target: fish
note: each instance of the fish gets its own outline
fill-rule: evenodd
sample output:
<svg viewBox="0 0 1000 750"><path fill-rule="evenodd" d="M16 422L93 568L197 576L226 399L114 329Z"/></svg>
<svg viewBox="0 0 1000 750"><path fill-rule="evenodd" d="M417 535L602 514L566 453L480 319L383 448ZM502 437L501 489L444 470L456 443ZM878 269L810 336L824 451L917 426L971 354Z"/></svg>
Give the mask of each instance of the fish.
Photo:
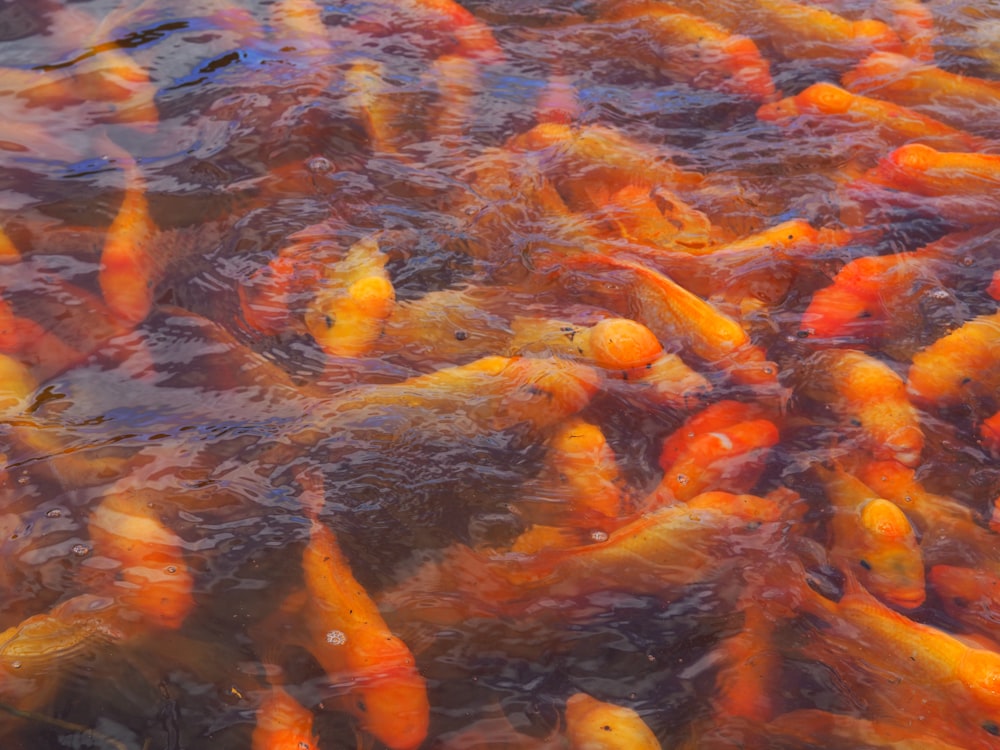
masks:
<svg viewBox="0 0 1000 750"><path fill-rule="evenodd" d="M653 493L653 505L665 502L684 502L704 492L719 490L739 494L751 491L763 471L770 450L779 441L779 431L774 422L763 417L763 408L727 400L712 405L690 418L664 441L659 461L664 473L660 483Z"/></svg>
<svg viewBox="0 0 1000 750"><path fill-rule="evenodd" d="M778 701L775 692L780 677L781 655L774 640L776 623L765 609L756 605L749 596L743 596L742 601L743 621L739 632L723 640L717 647L713 656L719 663L712 703L715 714L719 717L736 717L765 722L770 720L778 710Z"/></svg>
<svg viewBox="0 0 1000 750"><path fill-rule="evenodd" d="M304 311L304 321L306 328L325 353L334 357L359 357L371 349L381 334L384 321L391 313L395 300L395 290L385 266L388 258L380 249L376 237L366 237L351 246L342 260L331 268L323 270L315 295Z"/></svg>
<svg viewBox="0 0 1000 750"><path fill-rule="evenodd" d="M570 750L660 750L661 745L652 731L637 712L630 708L599 700L585 693L579 692L567 698L565 710L565 736Z"/></svg>
<svg viewBox="0 0 1000 750"><path fill-rule="evenodd" d="M313 728L314 714L303 706L280 685L273 685L256 709L256 722L251 738L251 750L317 750L319 743Z"/></svg>
<svg viewBox="0 0 1000 750"><path fill-rule="evenodd" d="M1000 357L997 350L1000 345L1000 312L975 317L914 354L907 376L907 395L917 404L924 407L946 407L973 402L979 398L991 398L1000 384Z"/></svg>
<svg viewBox="0 0 1000 750"><path fill-rule="evenodd" d="M137 324L148 316L152 308L159 271L155 260L150 253L150 246L157 229L151 217L146 192L146 183L133 160L127 159L124 165L126 185L124 197L115 218L108 229L100 260L99 281L102 294L108 307L126 323Z"/></svg>
<svg viewBox="0 0 1000 750"><path fill-rule="evenodd" d="M777 717L768 723L767 731L776 737L792 737L801 742L819 745L825 748L841 748L851 750L858 747L900 750L960 750L961 746L936 737L929 732L922 732L919 726L905 727L883 720L870 720L856 715L830 712L817 709L797 709Z"/></svg>
<svg viewBox="0 0 1000 750"><path fill-rule="evenodd" d="M882 601L902 609L911 610L922 605L927 597L923 557L910 521L894 503L877 496L866 484L839 468L831 471L817 465L813 469L820 477L833 510L830 524L833 536L831 558L849 570L865 588Z"/></svg>
<svg viewBox="0 0 1000 750"><path fill-rule="evenodd" d="M810 355L799 372L800 380L799 392L833 409L840 421L838 428L853 449L868 452L877 459L894 459L907 466L916 467L920 462L925 443L925 438L917 410L910 401L905 381L885 362L860 350L850 349L830 349Z"/></svg>
<svg viewBox="0 0 1000 750"><path fill-rule="evenodd" d="M816 123L822 127L833 128L835 133L845 135L860 127L866 136L875 136L880 147L900 146L910 143L918 143L947 151L975 151L985 147L986 140L945 124L918 112L896 104L850 92L832 83L824 81L811 85L795 96L785 98L777 102L762 105L757 112L758 119L788 125L805 116L815 116L823 118Z"/></svg>
<svg viewBox="0 0 1000 750"><path fill-rule="evenodd" d="M874 52L841 77L841 84L851 92L888 100L974 134L989 137L994 134L997 123L997 103L1000 98L1000 84L980 78L950 72L936 65L910 58L896 51L883 50Z"/></svg>
<svg viewBox="0 0 1000 750"><path fill-rule="evenodd" d="M610 54L619 55L620 51L613 40L629 37L634 45L629 59L662 71L672 79L700 88L716 90L760 102L774 95L775 89L768 62L750 37L733 33L724 26L665 3L633 3L607 4L593 24L586 27L587 35L596 38L588 45L590 54L600 59Z"/></svg>
<svg viewBox="0 0 1000 750"><path fill-rule="evenodd" d="M424 742L429 726L429 706L426 682L418 670L414 656L405 643L390 631L375 603L357 580L333 533L320 520L311 521L310 538L302 557L306 597L301 614L309 638L307 646L335 685L345 685L346 691L340 701L348 712L357 719L361 728L392 750L414 750Z"/></svg>
<svg viewBox="0 0 1000 750"><path fill-rule="evenodd" d="M564 275L571 271L598 272L601 280L615 279L624 286L624 305L632 318L647 326L660 341L677 341L687 351L706 361L713 367L727 372L736 382L762 387L777 385L778 365L766 360L764 351L755 345L740 324L708 302L686 290L667 276L637 262L592 252L579 252L538 260L539 264L551 265Z"/></svg>
<svg viewBox="0 0 1000 750"><path fill-rule="evenodd" d="M126 617L142 625L168 629L179 629L194 607L194 576L184 557L182 540L159 519L143 493L122 486L110 490L90 513L88 528L93 547L93 556L88 561L88 567L110 578L101 588L101 593L114 598L121 606Z"/></svg>

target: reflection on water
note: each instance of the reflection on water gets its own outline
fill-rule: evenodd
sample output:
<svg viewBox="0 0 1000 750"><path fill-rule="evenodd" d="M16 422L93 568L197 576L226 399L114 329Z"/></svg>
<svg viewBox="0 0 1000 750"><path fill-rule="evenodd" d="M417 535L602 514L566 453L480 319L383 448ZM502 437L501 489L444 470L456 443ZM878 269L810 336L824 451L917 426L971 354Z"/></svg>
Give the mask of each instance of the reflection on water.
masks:
<svg viewBox="0 0 1000 750"><path fill-rule="evenodd" d="M918 0L800 4L787 0L529 3L511 0L120 2L10 3L0 9L0 535L0 733L4 747L227 748L607 748L651 746L695 748L854 747L992 748L1000 739L995 498L1000 495L996 227L1000 85L992 9Z"/></svg>

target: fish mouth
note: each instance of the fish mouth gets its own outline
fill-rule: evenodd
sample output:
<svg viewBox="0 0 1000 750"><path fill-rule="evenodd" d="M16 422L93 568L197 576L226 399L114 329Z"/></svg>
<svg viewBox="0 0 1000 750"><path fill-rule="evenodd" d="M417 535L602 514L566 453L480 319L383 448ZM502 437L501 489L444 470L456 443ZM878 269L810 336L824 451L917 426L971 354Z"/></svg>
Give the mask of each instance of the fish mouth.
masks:
<svg viewBox="0 0 1000 750"><path fill-rule="evenodd" d="M906 609L914 609L922 605L926 599L926 591L923 589L916 589L908 592L894 592L891 596L887 596L886 599L889 603L895 606Z"/></svg>

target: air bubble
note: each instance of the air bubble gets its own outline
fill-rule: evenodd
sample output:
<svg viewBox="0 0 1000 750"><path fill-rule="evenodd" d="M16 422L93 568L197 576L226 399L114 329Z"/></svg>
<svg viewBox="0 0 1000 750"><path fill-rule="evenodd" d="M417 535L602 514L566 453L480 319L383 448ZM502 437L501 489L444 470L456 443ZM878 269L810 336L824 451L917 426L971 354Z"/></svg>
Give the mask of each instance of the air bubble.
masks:
<svg viewBox="0 0 1000 750"><path fill-rule="evenodd" d="M344 645L347 640L346 634L342 631L336 630L330 630L325 637L326 642L332 645Z"/></svg>
<svg viewBox="0 0 1000 750"><path fill-rule="evenodd" d="M333 163L328 159L324 157L314 157L307 160L306 165L308 170L316 174L324 174L333 170Z"/></svg>
<svg viewBox="0 0 1000 750"><path fill-rule="evenodd" d="M82 544L76 544L71 548L72 554L79 556L84 556L88 554L90 550L86 545Z"/></svg>
<svg viewBox="0 0 1000 750"><path fill-rule="evenodd" d="M52 509L47 511L45 516L52 519L56 518L60 518L62 515L62 511L59 509Z"/></svg>
<svg viewBox="0 0 1000 750"><path fill-rule="evenodd" d="M599 530L595 530L590 533L590 538L595 542L604 542L608 540L609 536L606 532Z"/></svg>

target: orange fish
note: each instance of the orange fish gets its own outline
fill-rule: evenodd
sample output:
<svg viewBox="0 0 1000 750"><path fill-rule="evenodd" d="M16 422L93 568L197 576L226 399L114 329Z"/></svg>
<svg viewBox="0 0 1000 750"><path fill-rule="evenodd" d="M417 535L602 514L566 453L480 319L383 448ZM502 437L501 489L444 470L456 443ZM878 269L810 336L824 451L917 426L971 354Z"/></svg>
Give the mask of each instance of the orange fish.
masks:
<svg viewBox="0 0 1000 750"><path fill-rule="evenodd" d="M390 315L395 301L395 291L385 267L388 258L380 250L377 240L372 236L353 244L343 259L331 268L324 269L314 297L304 312L304 321L308 331L327 354L338 357L358 357L368 352L381 334L385 319Z"/></svg>
<svg viewBox="0 0 1000 750"><path fill-rule="evenodd" d="M915 142L950 151L977 150L985 145L983 139L961 131L927 116L896 104L852 93L829 82L821 82L812 85L796 95L758 108L758 119L786 124L791 120L806 115L821 116L823 125L833 125L839 132L846 133L859 126L864 128L866 135L876 135L880 142L889 146Z"/></svg>
<svg viewBox="0 0 1000 750"><path fill-rule="evenodd" d="M597 23L608 22L613 38L620 39L623 35L635 41L630 58L662 70L670 77L697 87L719 90L760 102L772 96L775 90L768 63L750 38L732 33L723 26L666 4L656 3L621 3L602 14ZM619 52L617 47L597 43L591 48L599 57L604 50Z"/></svg>
<svg viewBox="0 0 1000 750"><path fill-rule="evenodd" d="M859 747L901 750L962 750L962 746L933 736L929 731L922 731L917 721L911 729L885 720L870 720L847 714L833 713L816 709L799 709L777 717L767 725L767 731L777 738L794 738L798 742L831 750L854 750Z"/></svg>
<svg viewBox="0 0 1000 750"><path fill-rule="evenodd" d="M7 233L0 227L0 264L16 262L21 259L21 255L18 249L9 237Z"/></svg>
<svg viewBox="0 0 1000 750"><path fill-rule="evenodd" d="M650 728L633 709L598 700L584 693L576 693L567 700L565 712L566 723L565 736L570 750L660 750L661 746Z"/></svg>
<svg viewBox="0 0 1000 750"><path fill-rule="evenodd" d="M996 126L1000 87L996 82L949 72L939 67L890 51L882 51L871 54L840 79L844 87L853 92L888 100L928 115L943 122L976 134L988 135Z"/></svg>
<svg viewBox="0 0 1000 750"><path fill-rule="evenodd" d="M135 162L129 160L125 162L126 188L122 204L108 231L101 257L99 280L102 293L109 308L128 323L135 324L146 318L152 308L159 270L150 252L151 241L156 232L156 227L150 215L146 194L146 185Z"/></svg>
<svg viewBox="0 0 1000 750"><path fill-rule="evenodd" d="M660 341L677 341L688 351L727 372L738 382L761 386L777 384L778 368L774 363L766 361L764 351L753 344L745 330L734 320L703 299L681 287L665 275L643 265L628 260L588 252L567 255L543 261L557 264L562 272L577 270L599 271L601 280L616 280L624 286L625 305L637 320L647 326Z"/></svg>
<svg viewBox="0 0 1000 750"><path fill-rule="evenodd" d="M407 645L389 630L376 605L355 577L332 532L318 520L313 520L310 539L303 556L303 567L307 596L301 613L309 636L308 647L334 684L345 685L348 689L342 700L346 710L357 719L361 727L392 750L415 750L424 740L428 732L429 706L425 681L417 669L414 657Z"/></svg>
<svg viewBox="0 0 1000 750"><path fill-rule="evenodd" d="M778 428L767 418L732 423L715 429L695 432L693 439L686 436L695 431L691 426L682 426L675 435L685 435L684 449L672 460L664 457L672 453L672 444L665 445L660 460L664 473L661 483L654 492L654 504L671 499L684 502L704 492L715 490L739 493L749 492L759 479L772 447L779 441Z"/></svg>
<svg viewBox="0 0 1000 750"><path fill-rule="evenodd" d="M980 426L979 431L983 445L995 456L1000 456L1000 410L991 416L985 419Z"/></svg>
<svg viewBox="0 0 1000 750"><path fill-rule="evenodd" d="M921 536L921 546L928 566L946 563L958 564L971 558L981 566L991 560L1000 562L1000 537L981 526L974 512L967 506L949 497L928 492L916 478L916 472L896 461L873 461L865 464L858 470L858 477L878 495L892 501L912 519Z"/></svg>
<svg viewBox="0 0 1000 750"><path fill-rule="evenodd" d="M144 625L173 629L179 628L194 607L193 593L194 579L184 558L182 540L159 520L141 492L125 489L108 492L91 514L88 527L94 547L94 557L89 562L95 571L108 570L116 576L104 590ZM98 564L99 560L114 562L105 569Z"/></svg>
<svg viewBox="0 0 1000 750"><path fill-rule="evenodd" d="M767 721L775 714L777 702L775 692L780 674L780 654L774 641L774 631L776 624L767 612L748 597L743 597L743 621L740 632L724 640L717 648L717 656L721 662L716 678L716 692L713 701L716 713L723 717L739 717L759 721Z"/></svg>
<svg viewBox="0 0 1000 750"><path fill-rule="evenodd" d="M869 591L881 600L904 609L912 609L921 605L926 599L924 561L911 524L901 510L888 500L879 497L864 483L840 469L830 471L815 465L834 511L831 521L833 536L832 557L856 576Z"/></svg>
<svg viewBox="0 0 1000 750"><path fill-rule="evenodd" d="M318 750L318 742L313 729L313 714L292 697L281 685L273 685L267 695L258 707L256 713L256 723L251 739L251 750Z"/></svg>
<svg viewBox="0 0 1000 750"><path fill-rule="evenodd" d="M801 381L800 392L832 408L841 419L840 429L849 439L858 442L857 448L880 458L892 458L908 466L915 466L920 462L925 440L917 411L910 402L904 380L882 361L861 351L845 349L831 349L811 355L800 371Z"/></svg>
<svg viewBox="0 0 1000 750"><path fill-rule="evenodd" d="M983 634L1000 643L1000 576L995 572L973 568L948 565L936 565L929 570L928 579L933 589L938 595L946 612L956 620L972 630Z"/></svg>
<svg viewBox="0 0 1000 750"><path fill-rule="evenodd" d="M907 393L919 405L947 407L981 398L991 398L1000 384L1000 312L974 318L915 354L907 378Z"/></svg>

